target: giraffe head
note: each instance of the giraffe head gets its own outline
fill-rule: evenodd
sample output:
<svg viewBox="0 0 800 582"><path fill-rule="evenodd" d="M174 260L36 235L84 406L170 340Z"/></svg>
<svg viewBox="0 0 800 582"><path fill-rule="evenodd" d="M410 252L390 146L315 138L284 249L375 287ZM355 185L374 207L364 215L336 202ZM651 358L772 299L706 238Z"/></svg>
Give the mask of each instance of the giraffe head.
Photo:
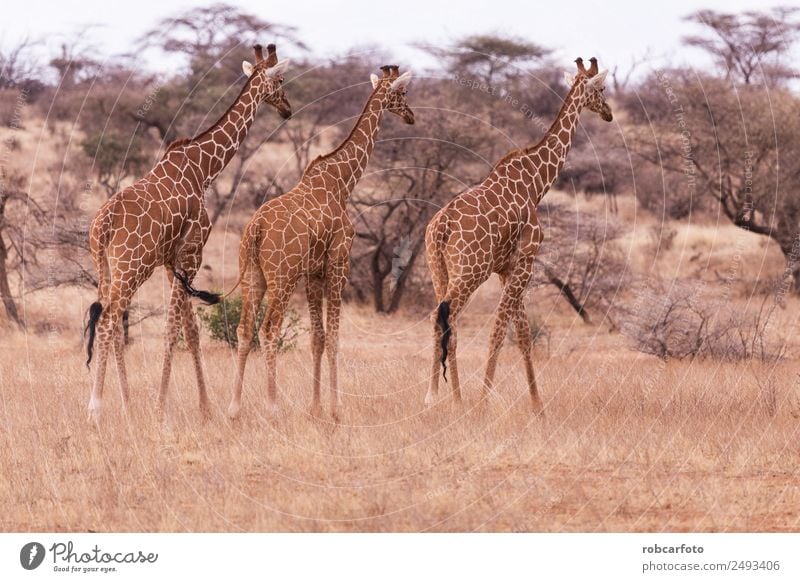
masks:
<svg viewBox="0 0 800 582"><path fill-rule="evenodd" d="M592 111L599 114L603 120L609 122L614 118L610 107L606 101L604 93L607 70L598 72L598 68L597 59L593 57L590 60L590 66L588 70L585 68L582 57L575 60L579 71L575 77L565 72L565 78L570 88L580 83L585 83L583 102L583 106Z"/></svg>
<svg viewBox="0 0 800 582"><path fill-rule="evenodd" d="M288 59L278 61L275 44L269 44L267 48L267 58L263 58L263 50L261 45L254 45L255 59L255 65L245 60L242 64L243 72L257 84L261 85L259 93L262 97L262 101L265 101L277 109L280 115L285 119L291 117L292 111L291 106L286 98L283 89L284 74L288 64Z"/></svg>
<svg viewBox="0 0 800 582"><path fill-rule="evenodd" d="M380 68L384 74L380 78L374 74L370 75L373 88L377 90L380 87L385 88L386 92L386 96L384 108L400 117L408 124L414 124L415 121L413 112L408 105L406 98L408 84L412 77L411 73L407 71L401 75L399 72L399 67L395 65L386 65Z"/></svg>

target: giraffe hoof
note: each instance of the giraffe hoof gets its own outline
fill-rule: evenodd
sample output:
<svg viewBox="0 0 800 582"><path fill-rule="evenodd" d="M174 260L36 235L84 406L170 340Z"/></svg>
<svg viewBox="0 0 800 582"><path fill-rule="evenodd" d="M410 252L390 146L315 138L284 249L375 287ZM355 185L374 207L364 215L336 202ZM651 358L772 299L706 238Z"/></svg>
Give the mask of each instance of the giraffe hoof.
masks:
<svg viewBox="0 0 800 582"><path fill-rule="evenodd" d="M323 414L321 405L318 403L313 403L311 406L310 411L310 415L315 418L320 418Z"/></svg>
<svg viewBox="0 0 800 582"><path fill-rule="evenodd" d="M229 419L234 420L238 417L239 413L240 413L241 407L240 403L233 401L229 406L227 412Z"/></svg>
<svg viewBox="0 0 800 582"><path fill-rule="evenodd" d="M267 407L267 416L272 419L277 419L280 414L280 409L276 403L270 403Z"/></svg>
<svg viewBox="0 0 800 582"><path fill-rule="evenodd" d="M425 407L429 407L433 405L435 401L435 399L432 393L428 392L425 397L424 399L424 403Z"/></svg>

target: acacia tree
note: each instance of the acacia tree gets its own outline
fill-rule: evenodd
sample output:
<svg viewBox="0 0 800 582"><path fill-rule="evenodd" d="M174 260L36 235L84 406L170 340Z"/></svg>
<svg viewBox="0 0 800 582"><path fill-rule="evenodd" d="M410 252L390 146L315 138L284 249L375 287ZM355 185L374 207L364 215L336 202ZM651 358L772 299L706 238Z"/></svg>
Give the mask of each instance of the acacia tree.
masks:
<svg viewBox="0 0 800 582"><path fill-rule="evenodd" d="M653 76L640 88L637 107L647 108L648 126L633 127L629 132L628 139L633 155L650 163L654 179L650 182L637 179L640 196L650 188L660 192L666 185L665 196L676 198L671 204L685 214L702 209L718 213L738 227L770 238L778 244L787 261L787 273L793 278L795 291L800 291L800 203L795 193L800 186L800 123L797 113L800 108L800 100L788 90L750 85L739 86L733 91L728 80L716 77L698 76L688 71L673 71L668 75L661 73Z"/></svg>
<svg viewBox="0 0 800 582"><path fill-rule="evenodd" d="M703 9L688 15L685 19L702 27L702 33L684 36L684 44L699 48L710 54L718 68L724 70L726 79L748 85L758 82L774 85L795 75L786 58L800 31L800 23L797 19L800 10L796 7L776 7L766 11L747 11L735 14Z"/></svg>
<svg viewBox="0 0 800 582"><path fill-rule="evenodd" d="M539 61L548 55L551 51L539 45L525 40L497 34L480 34L462 37L451 48L426 47L431 54L441 59L446 70L463 75L472 75L478 78L488 87L492 87L496 84L518 74L520 68Z"/></svg>
<svg viewBox="0 0 800 582"><path fill-rule="evenodd" d="M40 210L33 200L29 201L23 191L24 179L20 174L7 175L4 171L0 177L0 296L8 319L16 324L21 328L25 327L16 305L10 283L10 272L15 270L20 272L24 264L23 259L25 255L24 248L25 243L23 223L26 212L26 202L36 218L41 217ZM14 211L11 206L18 206Z"/></svg>

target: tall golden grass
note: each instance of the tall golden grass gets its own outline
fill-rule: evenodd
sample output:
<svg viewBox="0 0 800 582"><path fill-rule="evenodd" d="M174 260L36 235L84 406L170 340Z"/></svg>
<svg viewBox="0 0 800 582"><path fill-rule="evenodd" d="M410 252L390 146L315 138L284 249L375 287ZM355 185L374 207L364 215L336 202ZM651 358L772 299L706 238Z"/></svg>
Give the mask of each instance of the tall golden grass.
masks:
<svg viewBox="0 0 800 582"><path fill-rule="evenodd" d="M264 364L258 352L250 356L242 419L232 423L223 416L236 369L231 351L204 341L204 354L214 407L213 418L203 422L198 410L194 375L188 352L177 356L166 419L161 423L153 410L160 371L159 321L135 333L127 358L133 394L129 415L123 414L112 364L106 389L105 415L96 427L84 417L90 381L75 334L9 336L0 359L0 523L2 531L657 531L796 531L800 517L800 389L797 363L662 362L626 349L623 339L553 312L550 354L540 347L535 355L546 417L532 416L518 353L510 341L501 356L496 394L483 406L479 398L491 311L487 295L466 313L459 344L465 400L462 407L452 403L444 383L438 404L423 408L431 340L426 315L383 318L351 306L345 308L341 374L344 402L340 422L310 417L310 357L305 336L297 350L279 357L280 415L268 416L263 384Z"/></svg>

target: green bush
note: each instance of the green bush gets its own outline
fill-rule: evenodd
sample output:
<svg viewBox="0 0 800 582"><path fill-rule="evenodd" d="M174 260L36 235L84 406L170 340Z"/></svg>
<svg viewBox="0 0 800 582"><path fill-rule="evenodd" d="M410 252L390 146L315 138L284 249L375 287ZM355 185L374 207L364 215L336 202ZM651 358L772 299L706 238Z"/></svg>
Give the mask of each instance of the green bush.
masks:
<svg viewBox="0 0 800 582"><path fill-rule="evenodd" d="M198 316L202 325L207 329L212 338L226 343L233 348L237 346L238 340L236 331L241 317L242 305L242 299L240 295L211 306L198 307ZM290 306L286 311L278 343L278 351L282 352L290 350L296 346L297 339L302 331L299 314ZM255 330L259 329L266 310L266 305L262 303L257 314ZM259 345L258 333L254 332L252 343L254 347Z"/></svg>

